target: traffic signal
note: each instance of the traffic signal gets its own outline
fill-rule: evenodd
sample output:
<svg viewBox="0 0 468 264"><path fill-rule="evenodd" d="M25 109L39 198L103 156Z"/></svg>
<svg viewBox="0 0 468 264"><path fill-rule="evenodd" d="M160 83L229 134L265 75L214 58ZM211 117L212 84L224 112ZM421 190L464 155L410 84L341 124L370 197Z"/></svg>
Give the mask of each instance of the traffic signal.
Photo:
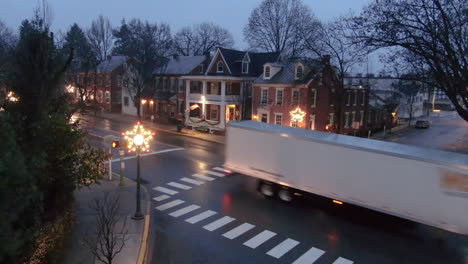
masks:
<svg viewBox="0 0 468 264"><path fill-rule="evenodd" d="M112 148L119 148L120 145L119 141L112 141L112 145L111 143Z"/></svg>

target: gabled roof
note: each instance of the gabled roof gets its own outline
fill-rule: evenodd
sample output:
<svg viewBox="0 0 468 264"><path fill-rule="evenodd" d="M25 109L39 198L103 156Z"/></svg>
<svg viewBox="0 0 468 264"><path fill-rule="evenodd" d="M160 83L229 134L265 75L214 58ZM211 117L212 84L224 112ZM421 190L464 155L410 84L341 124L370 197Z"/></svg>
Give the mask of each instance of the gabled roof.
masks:
<svg viewBox="0 0 468 264"><path fill-rule="evenodd" d="M128 57L126 56L111 56L97 65L97 71L101 73L106 72L110 72L114 70L121 65L125 63L128 59Z"/></svg>
<svg viewBox="0 0 468 264"><path fill-rule="evenodd" d="M160 67L156 68L153 72L153 74L158 75L181 75L188 74L194 70L195 68L206 60L206 56L177 56L179 57L172 58L165 64Z"/></svg>
<svg viewBox="0 0 468 264"><path fill-rule="evenodd" d="M280 53L258 53L242 51L230 49L222 48L221 47L217 49L221 54L225 61L231 73L231 76L237 76L256 77L263 72L263 64L269 61L274 62L278 60ZM242 62L244 57L247 53L251 61L249 67L249 72L246 74L242 74ZM209 72L206 74L214 75L227 75L226 73L222 74L217 73L211 74ZM216 56L212 59L215 60Z"/></svg>
<svg viewBox="0 0 468 264"><path fill-rule="evenodd" d="M309 61L298 61L290 62L282 64L276 63L268 63L272 65L280 67L282 69L269 79L263 79L263 73L253 82L256 84L305 84L309 82L313 77L317 73L322 70L324 66L322 62L318 60L311 60ZM297 80L295 78L295 67L298 62L302 63L304 66L308 67L308 74L301 79Z"/></svg>

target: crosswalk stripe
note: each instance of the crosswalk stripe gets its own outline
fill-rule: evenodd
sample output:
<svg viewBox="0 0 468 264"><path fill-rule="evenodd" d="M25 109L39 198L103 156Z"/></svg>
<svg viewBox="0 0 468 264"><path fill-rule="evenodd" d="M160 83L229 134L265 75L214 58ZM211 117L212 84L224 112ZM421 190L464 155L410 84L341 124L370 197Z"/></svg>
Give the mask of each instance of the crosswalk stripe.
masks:
<svg viewBox="0 0 468 264"><path fill-rule="evenodd" d="M268 230L266 230L262 232L244 243L244 245L254 249L255 248L262 244L277 234Z"/></svg>
<svg viewBox="0 0 468 264"><path fill-rule="evenodd" d="M152 198L156 201L162 201L170 197L171 196L165 195L161 195L157 197Z"/></svg>
<svg viewBox="0 0 468 264"><path fill-rule="evenodd" d="M194 174L191 176L196 177L204 180L213 181L214 179L214 178L207 176L199 174Z"/></svg>
<svg viewBox="0 0 468 264"><path fill-rule="evenodd" d="M331 264L353 264L353 261L351 261L347 259L340 257Z"/></svg>
<svg viewBox="0 0 468 264"><path fill-rule="evenodd" d="M173 187L179 188L184 190L188 190L192 188L192 187L185 185L174 182L170 182L167 184Z"/></svg>
<svg viewBox="0 0 468 264"><path fill-rule="evenodd" d="M208 210L204 212L189 218L185 220L185 221L189 223L194 224L207 218L212 216L216 214L216 212L209 210Z"/></svg>
<svg viewBox="0 0 468 264"><path fill-rule="evenodd" d="M161 205L155 208L158 210L163 211L178 205L184 203L184 201L180 200L176 200L172 201L163 205Z"/></svg>
<svg viewBox="0 0 468 264"><path fill-rule="evenodd" d="M254 225L247 223L243 223L243 224L223 234L223 236L229 239L233 239L241 235L255 227Z"/></svg>
<svg viewBox="0 0 468 264"><path fill-rule="evenodd" d="M208 174L213 175L219 177L223 177L226 175L221 173L210 171L211 170L206 170L202 172Z"/></svg>
<svg viewBox="0 0 468 264"><path fill-rule="evenodd" d="M204 182L188 178L184 177L180 179L182 181L194 184L195 185L199 185L204 184Z"/></svg>
<svg viewBox="0 0 468 264"><path fill-rule="evenodd" d="M277 259L281 257L297 245L300 243L296 240L290 239L289 238L285 240L266 253L266 254L271 256L277 258Z"/></svg>
<svg viewBox="0 0 468 264"><path fill-rule="evenodd" d="M178 193L178 191L176 191L163 187L158 186L152 189L158 191L171 195L173 195Z"/></svg>
<svg viewBox="0 0 468 264"><path fill-rule="evenodd" d="M324 251L314 247L313 247L310 249L292 263L295 264L311 264L315 262L320 256L324 254Z"/></svg>
<svg viewBox="0 0 468 264"><path fill-rule="evenodd" d="M169 215L174 217L178 217L182 215L186 214L195 210L201 207L197 205L191 205L184 208L178 210L169 214Z"/></svg>
<svg viewBox="0 0 468 264"><path fill-rule="evenodd" d="M203 228L209 231L213 231L235 220L236 219L228 216L225 216L211 223L204 226Z"/></svg>

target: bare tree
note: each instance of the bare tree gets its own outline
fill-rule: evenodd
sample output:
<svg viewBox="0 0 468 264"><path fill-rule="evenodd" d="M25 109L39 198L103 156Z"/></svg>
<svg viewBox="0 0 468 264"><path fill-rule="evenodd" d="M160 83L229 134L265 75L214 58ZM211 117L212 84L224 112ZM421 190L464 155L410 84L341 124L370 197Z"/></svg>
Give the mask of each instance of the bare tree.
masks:
<svg viewBox="0 0 468 264"><path fill-rule="evenodd" d="M174 42L174 49L176 53L184 56L195 55L202 55L208 52L213 51L218 47L224 47L228 48L234 46L234 41L230 31L212 23L203 23L190 27L185 27L175 34L173 44Z"/></svg>
<svg viewBox="0 0 468 264"><path fill-rule="evenodd" d="M108 18L104 17L105 16L100 15L96 20L92 21L91 27L87 30L87 36L90 42L93 51L98 61L102 61L106 59L108 55L111 55L113 49L114 43L114 39L112 26Z"/></svg>
<svg viewBox="0 0 468 264"><path fill-rule="evenodd" d="M136 63L128 64L125 73L122 79L124 86L123 88L128 90L130 98L137 110L138 120L141 120L141 109L140 105L141 101L141 96L143 91L147 86L148 78L145 78L143 72L145 71L141 68L145 67L139 62L134 62Z"/></svg>
<svg viewBox="0 0 468 264"><path fill-rule="evenodd" d="M428 81L444 92L453 104L458 114L468 122L468 69L468 18L468 2L461 0L382 0L374 2L367 6L361 14L353 19L352 27L356 40L360 41L365 45L376 49L384 47L395 47L406 57L424 64L423 68L427 70L426 78L420 80L424 82Z"/></svg>
<svg viewBox="0 0 468 264"><path fill-rule="evenodd" d="M251 49L257 49L270 52L280 52L285 53L290 57L296 57L302 55L304 44L303 34L306 30L310 32L317 30L318 21L313 15L310 9L300 0L263 0L261 4L251 12L248 23L244 29L244 36L249 44Z"/></svg>
<svg viewBox="0 0 468 264"><path fill-rule="evenodd" d="M408 126L411 126L415 111L420 109L416 109L415 105L418 94L422 91L423 87L420 81L417 80L421 79L416 75L412 74L404 74L399 78L401 79L391 85L398 91L398 98L400 102L403 98L403 105L408 115Z"/></svg>
<svg viewBox="0 0 468 264"><path fill-rule="evenodd" d="M5 73L8 67L9 66L7 66L10 60L12 54L12 50L13 48L16 44L16 37L10 29L0 20L0 89L2 89L3 84L5 80Z"/></svg>
<svg viewBox="0 0 468 264"><path fill-rule="evenodd" d="M95 198L92 208L96 214L96 221L95 228L92 233L87 233L83 235L83 240L94 256L101 262L107 264L112 264L113 260L117 254L121 252L127 240L128 229L126 227L126 218L119 214L120 206L120 200L118 195L109 195L107 192L102 199Z"/></svg>

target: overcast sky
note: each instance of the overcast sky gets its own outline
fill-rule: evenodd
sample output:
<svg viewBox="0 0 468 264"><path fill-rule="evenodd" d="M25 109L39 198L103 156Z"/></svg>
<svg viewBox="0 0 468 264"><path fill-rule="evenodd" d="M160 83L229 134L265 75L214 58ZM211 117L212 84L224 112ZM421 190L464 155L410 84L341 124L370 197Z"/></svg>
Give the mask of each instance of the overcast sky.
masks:
<svg viewBox="0 0 468 264"><path fill-rule="evenodd" d="M229 30L233 35L236 49L246 49L247 45L243 37L242 31L247 22L252 10L260 4L261 0L131 0L47 0L53 10L52 31L60 30L65 31L75 22L84 27L88 27L93 19L102 14L108 17L114 26L118 26L123 18L130 19L135 17L152 22L164 22L169 24L173 33L184 26L205 22L214 22ZM322 21L327 21L350 11L359 12L370 0L303 0L304 3L310 7L315 15ZM38 4L40 0L1 0L0 19L16 31L22 20L31 17L34 9Z"/></svg>

